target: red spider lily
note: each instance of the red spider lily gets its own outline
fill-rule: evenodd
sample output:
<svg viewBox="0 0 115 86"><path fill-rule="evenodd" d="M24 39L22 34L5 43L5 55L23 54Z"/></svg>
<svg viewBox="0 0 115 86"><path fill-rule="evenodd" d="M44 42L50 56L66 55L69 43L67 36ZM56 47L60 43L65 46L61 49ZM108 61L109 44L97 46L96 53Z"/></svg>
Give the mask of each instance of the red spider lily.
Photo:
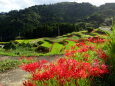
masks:
<svg viewBox="0 0 115 86"><path fill-rule="evenodd" d="M66 39L67 40L75 42L78 42L78 40Z"/></svg>
<svg viewBox="0 0 115 86"><path fill-rule="evenodd" d="M105 60L106 60L108 56L106 54L102 49L98 49L97 51L96 49L97 56Z"/></svg>
<svg viewBox="0 0 115 86"><path fill-rule="evenodd" d="M90 55L86 53L85 54L84 52L83 57L86 58L90 57Z"/></svg>
<svg viewBox="0 0 115 86"><path fill-rule="evenodd" d="M70 78L76 78L74 79L81 78L85 78L89 76L89 75L92 76L96 76L107 72L104 72L107 70L106 67L102 68L103 66L101 68L96 66L96 67L91 66L91 64L89 63L81 62L77 62L77 61L72 59L68 59L68 60L64 58L60 58L62 59L59 59L57 63L52 65L53 64L49 65L47 70L45 69L44 69L41 71L37 71L37 72L33 74L33 78L31 79L40 81L47 80L48 80L52 78L57 77L57 80L60 80L65 79L66 80Z"/></svg>
<svg viewBox="0 0 115 86"><path fill-rule="evenodd" d="M100 65L100 61L98 59L94 59L93 65L98 67Z"/></svg>
<svg viewBox="0 0 115 86"><path fill-rule="evenodd" d="M62 64L67 60L65 58L61 58L58 60L58 64Z"/></svg>
<svg viewBox="0 0 115 86"><path fill-rule="evenodd" d="M35 69L39 69L43 66L45 65L42 65L48 62L49 61L43 60L40 61L28 64L21 65L20 67L24 70L28 72L35 72L37 70Z"/></svg>
<svg viewBox="0 0 115 86"><path fill-rule="evenodd" d="M68 57L72 56L72 53L71 52L67 52L66 54L65 52L65 56L69 56Z"/></svg>
<svg viewBox="0 0 115 86"><path fill-rule="evenodd" d="M82 52L80 53L85 52L86 52L90 50L94 50L94 47L93 46L83 45L82 44L82 48L81 46L77 51L78 52Z"/></svg>
<svg viewBox="0 0 115 86"><path fill-rule="evenodd" d="M87 52L89 50L86 48L81 48L76 51L82 53L83 52Z"/></svg>
<svg viewBox="0 0 115 86"><path fill-rule="evenodd" d="M97 59L94 59L94 62L99 63L101 62Z"/></svg>
<svg viewBox="0 0 115 86"><path fill-rule="evenodd" d="M40 61L41 65L42 64L48 63L48 61L43 59L43 60Z"/></svg>
<svg viewBox="0 0 115 86"><path fill-rule="evenodd" d="M24 81L23 84L23 86L36 86L36 85L32 83L28 80L29 81Z"/></svg>
<svg viewBox="0 0 115 86"><path fill-rule="evenodd" d="M53 79L55 76L55 78L59 83L64 84L64 81L66 81L70 79L75 79L86 78L92 76L101 76L99 75L104 74L108 72L107 67L105 65L97 66L93 66L89 63L83 62L79 62L73 59L69 59L61 58L54 64L46 64L49 66L47 66L48 68L47 69L41 68L41 70L39 71L34 72L32 76L32 80L41 81L46 81L50 79ZM35 69L39 69L39 67L37 67L34 65L28 65L31 66L35 67ZM29 68L28 66L26 70L25 68L26 71L30 69L31 68L33 67L31 67ZM31 64L33 64L32 62Z"/></svg>
<svg viewBox="0 0 115 86"><path fill-rule="evenodd" d="M77 50L68 50L70 51L66 51L66 53L64 55L68 57L73 57L76 52L77 54Z"/></svg>
<svg viewBox="0 0 115 86"><path fill-rule="evenodd" d="M33 74L33 76L32 80L37 80L41 81L48 80L52 78L53 78L53 76L50 71L46 71L40 74L39 72L38 74L36 73Z"/></svg>
<svg viewBox="0 0 115 86"><path fill-rule="evenodd" d="M87 39L89 42L97 43L101 43L105 42L105 39L98 37L91 37Z"/></svg>
<svg viewBox="0 0 115 86"><path fill-rule="evenodd" d="M108 73L109 72L108 69L108 65L107 67L104 63L103 65L102 63L101 68L103 71L103 73Z"/></svg>
<svg viewBox="0 0 115 86"><path fill-rule="evenodd" d="M72 46L71 49L75 49L76 47L77 46Z"/></svg>
<svg viewBox="0 0 115 86"><path fill-rule="evenodd" d="M90 45L91 46L86 45L84 46L83 47L83 48L87 48L89 50L94 50L96 48L94 46Z"/></svg>
<svg viewBox="0 0 115 86"><path fill-rule="evenodd" d="M107 66L103 65L102 64L100 68L98 67L92 67L89 71L90 76L99 76L103 74L108 73Z"/></svg>
<svg viewBox="0 0 115 86"><path fill-rule="evenodd" d="M83 42L79 42L81 43L76 43L76 46L81 47L79 46L84 46L86 44Z"/></svg>
<svg viewBox="0 0 115 86"><path fill-rule="evenodd" d="M22 69L28 72L35 72L36 69L41 67L40 63L38 62L34 62L36 63L25 64L20 66Z"/></svg>
<svg viewBox="0 0 115 86"><path fill-rule="evenodd" d="M84 42L80 42L73 46L72 46L70 50L66 50L65 54L65 58L61 58L57 60L54 62L48 63L48 61L44 60L43 60L36 62L28 64L22 65L21 68L26 71L31 73L32 76L30 80L37 82L44 82L43 86L44 85L45 86L50 85L47 83L51 80L55 80L58 85L61 86L65 86L63 85L67 82L70 82L71 84L71 80L76 80L83 78L88 78L98 76L102 76L100 75L108 73L108 67L104 64L102 64L101 60L97 60L100 59L106 59L107 57L106 53L101 49L95 49L97 48L92 45L86 45L86 43ZM91 62L92 63L90 63L86 61L90 61L90 54L87 54L87 51L90 51L95 52L96 50L96 53L100 58L93 59ZM94 43L101 43L105 40L98 37L92 37L87 40ZM84 58L78 61L74 59L77 59L75 58L68 58L76 56L81 54L81 58ZM31 85L25 85L26 86L34 86L32 82L26 82L26 84L30 83L29 84ZM78 42L78 40L72 40L70 41ZM75 85L78 86L78 84ZM46 64L47 63L49 64Z"/></svg>

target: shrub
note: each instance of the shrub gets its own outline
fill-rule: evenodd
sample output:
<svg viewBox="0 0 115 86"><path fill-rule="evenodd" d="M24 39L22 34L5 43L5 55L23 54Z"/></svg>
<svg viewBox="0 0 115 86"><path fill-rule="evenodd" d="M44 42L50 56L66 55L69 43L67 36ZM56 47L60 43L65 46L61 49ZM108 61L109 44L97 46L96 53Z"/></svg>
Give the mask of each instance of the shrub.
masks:
<svg viewBox="0 0 115 86"><path fill-rule="evenodd" d="M12 49L16 49L16 44L14 42L10 42L6 44L3 48L7 50Z"/></svg>
<svg viewBox="0 0 115 86"><path fill-rule="evenodd" d="M28 43L21 43L17 45L21 47L26 47L31 48L32 46L32 44Z"/></svg>
<svg viewBox="0 0 115 86"><path fill-rule="evenodd" d="M51 50L49 48L42 46L38 46L35 50L36 52L41 53L47 53Z"/></svg>

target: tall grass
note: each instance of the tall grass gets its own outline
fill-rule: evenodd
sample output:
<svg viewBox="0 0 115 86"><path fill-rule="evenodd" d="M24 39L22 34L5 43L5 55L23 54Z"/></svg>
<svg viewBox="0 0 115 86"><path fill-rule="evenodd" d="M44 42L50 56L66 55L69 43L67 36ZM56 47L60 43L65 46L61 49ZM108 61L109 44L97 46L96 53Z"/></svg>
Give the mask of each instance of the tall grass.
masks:
<svg viewBox="0 0 115 86"><path fill-rule="evenodd" d="M112 32L109 32L107 33L108 37L108 44L106 45L107 47L108 57L109 55L107 62L107 63L109 66L109 71L110 69L108 76L106 78L107 81L106 81L108 85L106 86L114 86L115 84L115 22L113 22L112 27Z"/></svg>

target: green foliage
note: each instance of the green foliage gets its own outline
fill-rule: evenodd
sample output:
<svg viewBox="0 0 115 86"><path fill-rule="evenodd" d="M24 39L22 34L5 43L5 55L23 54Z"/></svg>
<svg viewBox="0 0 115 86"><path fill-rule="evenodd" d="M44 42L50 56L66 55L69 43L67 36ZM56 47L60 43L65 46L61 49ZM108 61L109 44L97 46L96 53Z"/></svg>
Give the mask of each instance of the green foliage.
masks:
<svg viewBox="0 0 115 86"><path fill-rule="evenodd" d="M86 18L91 15L97 11L97 7L94 6L88 3L82 3L68 2L64 2L66 3L61 3L46 5L42 5L34 6L27 8L23 10L18 11L14 10L15 11L11 11L8 13L0 13L0 36L1 40L0 41L6 41L13 40L19 37L24 38L30 38L47 37L55 36L60 35L67 33L73 32L74 31L78 31L83 29L87 29L85 26L85 22L87 22L85 18ZM79 24L74 24L79 22L83 22ZM5 35L7 34L8 36Z"/></svg>
<svg viewBox="0 0 115 86"><path fill-rule="evenodd" d="M18 68L22 63L25 64L26 64L36 61L36 59L26 60L30 57L26 57L26 59L24 59L24 58L19 60L9 59L1 61L0 62L0 73L5 72L12 69ZM14 56L14 58L15 58L15 57Z"/></svg>
<svg viewBox="0 0 115 86"><path fill-rule="evenodd" d="M109 73L104 76L102 77L104 78L99 77L101 78L97 77L99 78L95 78L95 81L93 85L96 86L114 86L115 78L115 24L113 24L112 28L112 32L105 32L107 35L107 40L108 40L104 47L104 48L108 55L108 59L106 61L107 66L108 64Z"/></svg>
<svg viewBox="0 0 115 86"><path fill-rule="evenodd" d="M47 43L53 44L53 41L46 39L43 41L49 42Z"/></svg>
<svg viewBox="0 0 115 86"><path fill-rule="evenodd" d="M59 3L47 5L38 5L27 8L23 10L18 11L14 10L7 13L0 13L0 41L5 41L14 40L18 38L30 39L34 38L45 37L53 37L61 35L75 31L85 30L89 30L87 31L90 32L95 28L99 27L101 25L111 25L111 16L112 18L115 14L115 4L113 3L103 5L99 7L94 6L88 3L84 3L66 2L61 2L63 3Z"/></svg>
<svg viewBox="0 0 115 86"><path fill-rule="evenodd" d="M6 44L5 43L4 49L8 50L11 49L16 49L16 44L14 42L10 42Z"/></svg>
<svg viewBox="0 0 115 86"><path fill-rule="evenodd" d="M91 32L94 33L101 34L105 34L107 33L99 29L95 29Z"/></svg>
<svg viewBox="0 0 115 86"><path fill-rule="evenodd" d="M63 54L63 52L65 49L65 47L61 44L58 43L54 43L52 46L50 53L52 55Z"/></svg>
<svg viewBox="0 0 115 86"><path fill-rule="evenodd" d="M112 33L107 34L110 36L108 36L110 41L109 42L108 50L109 54L108 52L109 56L109 59L108 64L113 67L110 68L111 72L111 76L109 76L110 81L111 85L113 85L115 81L115 23L112 27Z"/></svg>
<svg viewBox="0 0 115 86"><path fill-rule="evenodd" d="M43 41L38 41L37 44L40 45L44 43Z"/></svg>
<svg viewBox="0 0 115 86"><path fill-rule="evenodd" d="M16 60L4 60L6 61L1 61L0 64L0 72L4 72L11 69L18 67L18 66L20 63L20 61Z"/></svg>
<svg viewBox="0 0 115 86"><path fill-rule="evenodd" d="M4 49L0 48L0 55L16 56L45 56L50 55L63 54L65 49L69 49L70 47L71 46L75 44L76 43L65 39L77 40L81 38L87 38L92 36L88 33L86 32L88 31L81 31L79 32L74 32L66 34L65 35L67 37L63 37L64 35L50 38L46 37L37 39L28 39L18 40L11 42L17 47L14 49ZM42 46L45 48L42 48L41 53L39 47ZM46 48L47 48L47 50L43 49ZM4 43L5 45L5 42Z"/></svg>
<svg viewBox="0 0 115 86"><path fill-rule="evenodd" d="M38 46L35 50L36 52L41 53L48 53L49 52L49 48L47 47L42 46Z"/></svg>
<svg viewBox="0 0 115 86"><path fill-rule="evenodd" d="M115 3L107 3L105 4L100 6L100 10L101 12L100 13L104 15L106 17L110 17L115 15L115 9L114 11L115 7Z"/></svg>
<svg viewBox="0 0 115 86"><path fill-rule="evenodd" d="M33 45L29 43L20 43L16 46L19 47L21 47L26 48L24 47L32 48Z"/></svg>
<svg viewBox="0 0 115 86"><path fill-rule="evenodd" d="M33 47L41 46L40 45L44 43L43 41L39 41L35 43L34 42Z"/></svg>
<svg viewBox="0 0 115 86"><path fill-rule="evenodd" d="M60 44L65 45L69 42L65 40L64 40L57 43L59 43Z"/></svg>

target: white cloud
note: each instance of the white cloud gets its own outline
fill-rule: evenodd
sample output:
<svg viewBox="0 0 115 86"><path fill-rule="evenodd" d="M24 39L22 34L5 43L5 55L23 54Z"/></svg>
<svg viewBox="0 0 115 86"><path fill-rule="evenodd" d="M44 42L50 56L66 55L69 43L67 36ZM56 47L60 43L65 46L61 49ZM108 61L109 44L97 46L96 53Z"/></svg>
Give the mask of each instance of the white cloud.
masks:
<svg viewBox="0 0 115 86"><path fill-rule="evenodd" d="M4 12L12 10L16 10L23 9L23 8L31 6L37 4L32 0L0 0L0 12Z"/></svg>
<svg viewBox="0 0 115 86"><path fill-rule="evenodd" d="M0 12L7 12L11 10L17 10L21 9L35 5L43 4L47 4L59 2L70 1L83 2L89 2L93 4L98 6L105 3L111 2L115 2L115 0L0 0Z"/></svg>

